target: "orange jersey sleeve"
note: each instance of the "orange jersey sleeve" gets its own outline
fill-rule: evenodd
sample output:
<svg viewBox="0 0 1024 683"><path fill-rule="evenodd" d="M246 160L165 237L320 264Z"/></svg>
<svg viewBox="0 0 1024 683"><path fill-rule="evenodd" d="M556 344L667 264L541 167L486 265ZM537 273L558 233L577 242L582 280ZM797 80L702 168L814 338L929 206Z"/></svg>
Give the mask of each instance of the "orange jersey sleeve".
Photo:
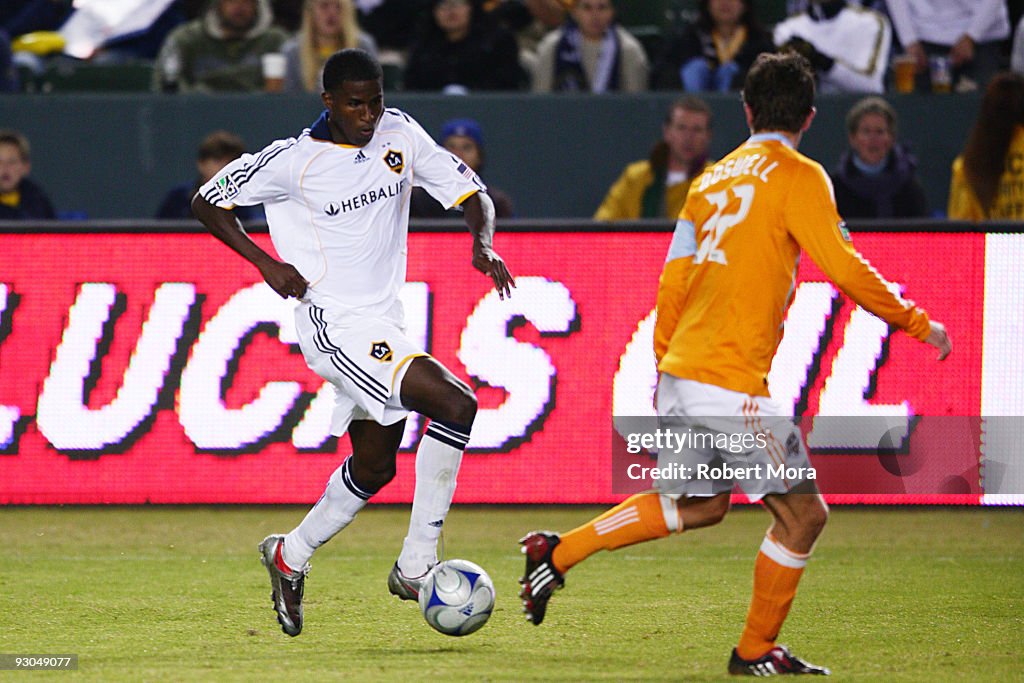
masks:
<svg viewBox="0 0 1024 683"><path fill-rule="evenodd" d="M822 166L808 160L801 166L792 191L800 193L784 203L785 210L784 219L790 233L829 278L858 305L892 325L907 332L919 340L927 339L930 329L928 317L923 311L891 291L890 286L868 262L853 248L843 222L836 209L830 182Z"/></svg>

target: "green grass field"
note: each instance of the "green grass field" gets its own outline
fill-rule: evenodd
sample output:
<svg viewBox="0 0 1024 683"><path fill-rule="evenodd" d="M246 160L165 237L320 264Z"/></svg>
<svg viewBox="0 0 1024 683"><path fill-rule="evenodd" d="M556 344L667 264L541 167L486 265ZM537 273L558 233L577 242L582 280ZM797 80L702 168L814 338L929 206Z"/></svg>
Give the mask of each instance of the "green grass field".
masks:
<svg viewBox="0 0 1024 683"><path fill-rule="evenodd" d="M597 556L570 572L566 589L553 597L546 622L537 628L524 621L516 594L522 563L515 539L532 528L568 529L589 518L597 508L455 507L446 527L447 556L472 559L490 571L499 596L494 617L479 633L460 639L432 632L413 605L388 595L385 580L408 524L406 508L370 508L314 557L307 590L304 634L293 640L280 632L270 605L268 582L255 548L265 534L292 528L305 512L299 508L17 508L0 511L0 540L5 551L0 578L0 653L79 654L78 672L36 672L31 677L113 681L263 680L296 681L335 680L703 680L724 678L725 663L741 629L749 598L753 560L769 517L762 509L736 509L721 526ZM1024 662L1024 510L836 509L813 558L780 639L809 660L830 666L839 680L1020 680Z"/></svg>

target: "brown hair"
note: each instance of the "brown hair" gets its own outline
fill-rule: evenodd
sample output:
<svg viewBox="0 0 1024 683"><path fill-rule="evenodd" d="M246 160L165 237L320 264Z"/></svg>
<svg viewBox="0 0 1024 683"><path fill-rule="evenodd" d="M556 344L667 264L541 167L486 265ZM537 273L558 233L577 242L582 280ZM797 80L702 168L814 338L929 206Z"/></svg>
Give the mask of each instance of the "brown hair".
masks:
<svg viewBox="0 0 1024 683"><path fill-rule="evenodd" d="M987 215L997 195L1000 179L1005 169L1007 152L1016 127L1024 123L1024 76L1009 71L996 75L989 84L983 97L978 115L963 152L963 164L966 178L984 211Z"/></svg>
<svg viewBox="0 0 1024 683"><path fill-rule="evenodd" d="M796 53L763 53L758 56L747 74L742 93L744 102L750 107L752 114L752 125L754 132L768 131L799 132L813 108L815 93L814 74L808 59Z"/></svg>
<svg viewBox="0 0 1024 683"><path fill-rule="evenodd" d="M713 111L705 101L694 95L687 95L672 102L672 103L666 111L663 121L663 125L671 123L675 110L681 110L704 114L706 115L709 129L712 127L713 119Z"/></svg>
<svg viewBox="0 0 1024 683"><path fill-rule="evenodd" d="M224 130L219 130L211 133L204 138L198 147L197 160L216 159L221 160L225 159L234 160L245 152L245 145L239 136Z"/></svg>
<svg viewBox="0 0 1024 683"><path fill-rule="evenodd" d="M29 162L31 149L28 139L21 133L12 129L0 129L0 144L9 144L15 146L18 150L23 162Z"/></svg>
<svg viewBox="0 0 1024 683"><path fill-rule="evenodd" d="M895 136L897 129L897 114L891 105L883 98L876 96L871 96L862 99L855 103L846 116L845 122L847 130L850 135L855 134L862 118L869 114L876 114L881 116L885 119L891 133Z"/></svg>

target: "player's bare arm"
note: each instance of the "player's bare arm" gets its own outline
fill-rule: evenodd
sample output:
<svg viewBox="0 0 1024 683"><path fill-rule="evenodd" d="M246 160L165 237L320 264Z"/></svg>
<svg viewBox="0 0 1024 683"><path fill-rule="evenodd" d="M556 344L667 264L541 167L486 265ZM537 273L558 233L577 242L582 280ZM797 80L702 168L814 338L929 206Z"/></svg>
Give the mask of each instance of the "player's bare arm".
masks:
<svg viewBox="0 0 1024 683"><path fill-rule="evenodd" d="M193 213L213 235L255 266L269 286L283 298L292 297L299 298L304 295L308 283L291 264L281 262L275 259L251 240L238 220L232 212L213 205L197 193L191 203Z"/></svg>
<svg viewBox="0 0 1024 683"><path fill-rule="evenodd" d="M511 288L515 287L515 282L503 260L493 249L493 238L495 230L495 211L493 202L485 192L477 192L463 202L466 223L474 237L472 263L475 268L492 279L501 299L511 295Z"/></svg>

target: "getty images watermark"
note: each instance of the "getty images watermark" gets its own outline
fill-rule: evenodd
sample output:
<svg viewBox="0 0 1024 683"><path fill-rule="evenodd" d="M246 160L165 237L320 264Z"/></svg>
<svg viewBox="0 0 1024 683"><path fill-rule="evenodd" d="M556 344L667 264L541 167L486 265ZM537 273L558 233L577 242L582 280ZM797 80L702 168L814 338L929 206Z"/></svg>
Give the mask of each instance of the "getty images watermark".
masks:
<svg viewBox="0 0 1024 683"><path fill-rule="evenodd" d="M816 479L816 473L813 467L800 468L773 461L757 462L753 456L756 451L763 451L769 448L774 439L770 429L756 432L715 432L683 426L674 428L658 427L652 431L630 432L624 435L627 454L638 455L644 452L662 454L669 453L677 459L687 453L694 455L681 460L665 459L663 466L647 466L639 462L628 463L626 470L627 477L632 480L668 480L681 481L696 480L719 481L724 480L751 481L769 478L794 479ZM713 457L703 462L701 455L713 453L736 457L737 461L732 463Z"/></svg>
<svg viewBox="0 0 1024 683"><path fill-rule="evenodd" d="M817 478L798 439L792 422L785 420L738 420L731 418L709 418L696 421L632 419L618 423L625 446L624 455L632 460L616 459L616 469L624 473L626 481L647 487L654 486L667 493L712 494L730 490L736 483L752 494L787 490L802 481ZM616 486L622 481L621 472L617 473Z"/></svg>
<svg viewBox="0 0 1024 683"><path fill-rule="evenodd" d="M766 417L762 416L666 418L650 417L615 417L612 438L612 491L616 494L633 494L656 487L663 492L705 495L738 489L751 495L787 491L804 482L813 482L822 493L863 497L888 496L963 496L963 501L1024 499L1024 417L880 415L876 417L854 416Z"/></svg>

